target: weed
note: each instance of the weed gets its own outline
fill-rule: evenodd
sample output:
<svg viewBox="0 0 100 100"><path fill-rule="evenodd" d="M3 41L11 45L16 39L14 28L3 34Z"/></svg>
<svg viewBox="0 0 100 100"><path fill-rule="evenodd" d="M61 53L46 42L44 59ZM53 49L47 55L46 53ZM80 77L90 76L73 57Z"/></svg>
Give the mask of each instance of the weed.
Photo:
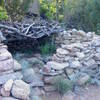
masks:
<svg viewBox="0 0 100 100"><path fill-rule="evenodd" d="M73 85L73 82L67 79L64 79L60 77L61 78L57 78L55 81L54 87L55 86L57 90L57 91L61 93L62 94L66 93L67 91L72 89Z"/></svg>

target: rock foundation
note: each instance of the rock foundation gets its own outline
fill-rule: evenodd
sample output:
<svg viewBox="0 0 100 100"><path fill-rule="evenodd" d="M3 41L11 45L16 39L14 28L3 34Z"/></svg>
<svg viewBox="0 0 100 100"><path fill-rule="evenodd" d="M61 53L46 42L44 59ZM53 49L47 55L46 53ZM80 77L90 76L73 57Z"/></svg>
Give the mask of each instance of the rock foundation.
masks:
<svg viewBox="0 0 100 100"><path fill-rule="evenodd" d="M73 29L71 30L65 31L57 35L55 42L58 46L58 47L55 54L52 56L52 60L46 63L48 64L45 65L45 69L49 71L46 72L42 70L41 72L45 75L43 76L47 79L43 79L48 81L47 77L46 78L45 74L50 76L50 73L52 73L52 75L56 75L53 73L57 73L61 72L66 74L66 78L71 79L69 80L74 80L77 84L78 85L83 85L91 79L93 83L100 84L100 36L97 36L94 32L90 32L86 33L84 31L80 30ZM51 78L50 79L51 81Z"/></svg>

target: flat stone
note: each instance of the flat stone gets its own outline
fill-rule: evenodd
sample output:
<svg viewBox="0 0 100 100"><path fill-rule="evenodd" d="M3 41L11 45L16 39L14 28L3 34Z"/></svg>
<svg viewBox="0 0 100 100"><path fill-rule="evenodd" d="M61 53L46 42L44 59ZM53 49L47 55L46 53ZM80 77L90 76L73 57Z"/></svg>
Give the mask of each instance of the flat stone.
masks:
<svg viewBox="0 0 100 100"><path fill-rule="evenodd" d="M89 59L88 61L84 62L84 65L88 67L91 67L95 65L96 63L94 59Z"/></svg>
<svg viewBox="0 0 100 100"><path fill-rule="evenodd" d="M85 56L86 55L82 52L76 52L76 56L80 59L83 59Z"/></svg>
<svg viewBox="0 0 100 100"><path fill-rule="evenodd" d="M8 80L13 79L11 80L22 79L23 76L22 75L20 72L16 72L16 73L5 74L5 75L0 76L0 85L5 84Z"/></svg>
<svg viewBox="0 0 100 100"><path fill-rule="evenodd" d="M80 68L82 66L80 62L78 61L74 61L70 62L70 67L73 68Z"/></svg>
<svg viewBox="0 0 100 100"><path fill-rule="evenodd" d="M59 75L63 73L63 70L59 70L57 71L51 70L50 72L46 72L42 69L40 69L40 73L46 76L54 76Z"/></svg>
<svg viewBox="0 0 100 100"><path fill-rule="evenodd" d="M30 93L30 85L21 80L15 80L11 91L12 95L16 98L24 100L28 100Z"/></svg>
<svg viewBox="0 0 100 100"><path fill-rule="evenodd" d="M60 48L58 48L56 52L59 54L63 55L67 55L69 52L67 50Z"/></svg>
<svg viewBox="0 0 100 100"><path fill-rule="evenodd" d="M48 62L47 63L47 67L50 67L56 70L62 70L70 65L67 63L60 63L52 61Z"/></svg>

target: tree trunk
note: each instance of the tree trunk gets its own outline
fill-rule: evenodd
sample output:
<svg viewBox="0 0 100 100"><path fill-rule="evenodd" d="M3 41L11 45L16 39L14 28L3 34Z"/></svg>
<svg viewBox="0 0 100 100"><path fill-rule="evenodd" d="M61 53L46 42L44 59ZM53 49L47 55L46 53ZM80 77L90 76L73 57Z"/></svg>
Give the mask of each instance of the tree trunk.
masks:
<svg viewBox="0 0 100 100"><path fill-rule="evenodd" d="M29 6L28 12L30 12L38 15L39 17L40 13L40 7L39 0L35 0L31 2Z"/></svg>

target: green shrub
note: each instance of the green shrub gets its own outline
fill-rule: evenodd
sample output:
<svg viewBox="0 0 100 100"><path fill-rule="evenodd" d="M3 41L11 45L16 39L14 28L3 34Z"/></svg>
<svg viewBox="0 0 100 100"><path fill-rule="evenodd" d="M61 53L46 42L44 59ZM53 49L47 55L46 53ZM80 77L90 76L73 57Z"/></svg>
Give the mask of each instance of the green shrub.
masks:
<svg viewBox="0 0 100 100"><path fill-rule="evenodd" d="M0 20L7 20L8 18L8 16L6 10L1 7L0 8Z"/></svg>
<svg viewBox="0 0 100 100"><path fill-rule="evenodd" d="M61 93L62 94L63 94L72 89L73 85L73 82L67 79L64 79L60 77L56 79L55 80L54 86L56 87L57 91Z"/></svg>
<svg viewBox="0 0 100 100"><path fill-rule="evenodd" d="M56 46L55 45L46 43L46 44L41 46L40 49L40 53L41 51L42 55L46 55L54 53L56 50Z"/></svg>

